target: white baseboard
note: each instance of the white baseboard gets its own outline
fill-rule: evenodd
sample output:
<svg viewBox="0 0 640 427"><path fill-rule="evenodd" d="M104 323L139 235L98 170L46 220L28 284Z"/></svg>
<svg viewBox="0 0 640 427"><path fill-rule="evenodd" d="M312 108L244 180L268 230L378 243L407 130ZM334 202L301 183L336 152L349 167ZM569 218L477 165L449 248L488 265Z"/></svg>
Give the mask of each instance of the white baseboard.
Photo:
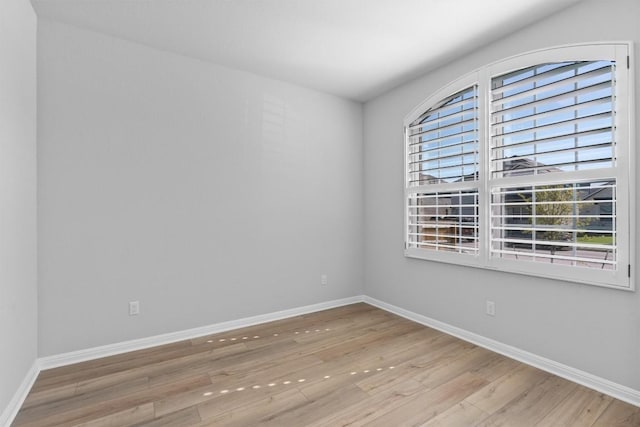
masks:
<svg viewBox="0 0 640 427"><path fill-rule="evenodd" d="M482 336L474 333L384 302L368 296L364 296L363 301L369 304L453 336L545 371L626 402L640 407L640 391L613 382L586 372L520 349Z"/></svg>
<svg viewBox="0 0 640 427"><path fill-rule="evenodd" d="M360 302L365 298L361 295L351 297L314 304L250 317L229 321L181 331L81 350L50 356L42 357L36 360L9 404L0 414L0 427L9 426L15 418L41 370L49 369L123 353L213 334L254 325L324 310Z"/></svg>
<svg viewBox="0 0 640 427"><path fill-rule="evenodd" d="M0 426L8 426L12 423L31 389L40 371L38 360L36 359L27 373L13 397L5 409L0 414Z"/></svg>
<svg viewBox="0 0 640 427"><path fill-rule="evenodd" d="M133 340L44 357L39 359L40 370L48 369L133 351L195 338L272 321L338 307L363 301L363 295L324 302L250 317L218 323L201 327Z"/></svg>
<svg viewBox="0 0 640 427"><path fill-rule="evenodd" d="M561 377L629 403L640 407L640 391L624 386L591 374L465 330L364 295L346 298L234 320L186 330L118 343L40 358L36 360L9 404L0 415L0 426L8 426L13 421L41 370L53 368L175 342L282 319L360 302L364 302L416 322L435 329Z"/></svg>

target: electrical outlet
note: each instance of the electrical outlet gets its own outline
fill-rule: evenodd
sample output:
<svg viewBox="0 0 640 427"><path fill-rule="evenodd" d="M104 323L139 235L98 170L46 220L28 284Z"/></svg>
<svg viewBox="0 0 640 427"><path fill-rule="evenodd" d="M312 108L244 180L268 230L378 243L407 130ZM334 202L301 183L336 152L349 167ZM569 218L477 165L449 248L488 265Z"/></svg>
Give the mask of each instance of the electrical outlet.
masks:
<svg viewBox="0 0 640 427"><path fill-rule="evenodd" d="M326 286L328 283L328 276L326 274L322 274L321 277L321 284L322 286Z"/></svg>
<svg viewBox="0 0 640 427"><path fill-rule="evenodd" d="M487 300L486 303L486 314L491 316L495 316L495 303L496 302Z"/></svg>
<svg viewBox="0 0 640 427"><path fill-rule="evenodd" d="M129 302L129 314L130 316L139 315L140 311L140 308L139 301L133 301Z"/></svg>

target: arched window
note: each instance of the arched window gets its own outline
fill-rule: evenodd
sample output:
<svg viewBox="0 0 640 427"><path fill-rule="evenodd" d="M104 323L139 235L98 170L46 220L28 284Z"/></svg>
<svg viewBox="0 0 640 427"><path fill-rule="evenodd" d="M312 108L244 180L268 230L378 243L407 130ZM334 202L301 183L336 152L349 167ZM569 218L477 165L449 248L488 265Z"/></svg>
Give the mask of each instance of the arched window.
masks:
<svg viewBox="0 0 640 427"><path fill-rule="evenodd" d="M630 45L621 43L552 48L517 56L482 68L440 90L415 109L405 120L406 184L405 189L405 252L407 256L522 273L626 289L632 288L630 263L634 246L631 238L633 206L630 189L633 162L631 140L632 135Z"/></svg>

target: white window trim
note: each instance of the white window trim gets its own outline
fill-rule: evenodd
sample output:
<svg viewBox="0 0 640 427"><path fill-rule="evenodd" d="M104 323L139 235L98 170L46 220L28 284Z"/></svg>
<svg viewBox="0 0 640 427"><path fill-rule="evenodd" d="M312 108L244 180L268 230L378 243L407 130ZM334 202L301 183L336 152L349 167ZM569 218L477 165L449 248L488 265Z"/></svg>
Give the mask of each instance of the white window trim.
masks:
<svg viewBox="0 0 640 427"><path fill-rule="evenodd" d="M625 290L635 290L635 270L632 266L635 260L635 167L635 145L634 100L633 47L631 42L601 42L560 46L523 53L482 67L450 83L423 101L406 116L404 122L404 186L405 190L404 221L405 256L415 258L535 276ZM576 60L600 60L615 59L617 64L616 111L615 123L617 134L616 156L617 190L616 210L621 214L618 219L618 268L616 272L587 268L571 267L495 258L490 258L490 237L489 233L490 207L489 151L490 147L489 110L491 77L500 75L540 63ZM480 180L476 183L470 181L470 186L477 185L480 189L479 255L472 255L412 248L408 248L408 198L411 193L420 192L447 191L437 185L425 186L420 189L408 187L408 127L422 114L442 99L473 85L478 85L479 129L479 168ZM554 181L562 181L564 177L558 176ZM621 118L627 118L626 123L622 122Z"/></svg>

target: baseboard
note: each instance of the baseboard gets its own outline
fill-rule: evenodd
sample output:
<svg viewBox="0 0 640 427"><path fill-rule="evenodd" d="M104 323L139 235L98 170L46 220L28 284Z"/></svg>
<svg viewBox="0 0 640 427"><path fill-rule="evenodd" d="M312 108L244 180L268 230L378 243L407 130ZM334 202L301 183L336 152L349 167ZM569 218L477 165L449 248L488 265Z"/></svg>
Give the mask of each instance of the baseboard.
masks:
<svg viewBox="0 0 640 427"><path fill-rule="evenodd" d="M240 319L218 323L201 327L117 343L39 358L40 369L44 370L128 352L176 342L254 325L347 305L363 301L363 295L351 297L314 304Z"/></svg>
<svg viewBox="0 0 640 427"><path fill-rule="evenodd" d="M12 423L31 389L40 371L38 359L36 359L29 370L26 374L18 389L5 409L0 414L0 426L8 426Z"/></svg>
<svg viewBox="0 0 640 427"><path fill-rule="evenodd" d="M532 366L618 399L636 406L640 407L640 391L624 386L594 375L517 348L482 336L474 333L384 302L368 296L364 296L363 301L364 302L421 324L425 325L479 346Z"/></svg>
<svg viewBox="0 0 640 427"><path fill-rule="evenodd" d="M622 385L554 361L428 317L424 316L365 295L360 295L286 310L219 323L206 326L134 340L51 356L43 357L36 360L9 404L0 415L0 426L8 425L13 421L37 377L40 370L53 368L175 342L296 316L356 303L363 302L464 340L566 379L634 405L640 407L640 391Z"/></svg>

